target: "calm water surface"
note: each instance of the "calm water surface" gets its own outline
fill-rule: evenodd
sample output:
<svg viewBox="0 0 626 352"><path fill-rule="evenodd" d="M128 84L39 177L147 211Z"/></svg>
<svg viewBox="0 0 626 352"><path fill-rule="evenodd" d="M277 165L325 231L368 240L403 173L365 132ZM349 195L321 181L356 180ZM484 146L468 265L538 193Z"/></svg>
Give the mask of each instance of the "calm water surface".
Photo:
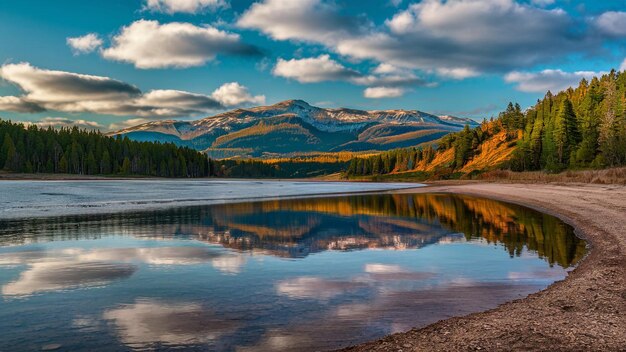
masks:
<svg viewBox="0 0 626 352"><path fill-rule="evenodd" d="M181 208L151 212L24 220L0 220L0 351L53 349L79 351L160 350L175 349L243 351L293 350L297 351L333 349L377 338L453 316L483 310L539 290L564 277L585 253L585 242L575 237L571 228L553 217L522 207L479 198L434 194L412 195L367 195L297 200L282 200Z"/></svg>

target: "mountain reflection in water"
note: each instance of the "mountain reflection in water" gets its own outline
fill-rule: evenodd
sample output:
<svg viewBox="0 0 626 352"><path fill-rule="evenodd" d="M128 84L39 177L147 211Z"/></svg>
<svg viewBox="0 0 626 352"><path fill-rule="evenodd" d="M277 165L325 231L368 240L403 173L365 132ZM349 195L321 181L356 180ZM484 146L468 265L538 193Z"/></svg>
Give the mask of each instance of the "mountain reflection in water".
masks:
<svg viewBox="0 0 626 352"><path fill-rule="evenodd" d="M519 255L524 248L534 251L551 264L558 264L565 268L577 262L585 252L585 242L574 236L572 229L556 218L524 207L492 200L458 195L430 194L407 195L403 194L377 195L281 200L183 208L156 212L70 217L21 221L0 221L0 245L6 246L41 241L52 241L88 238L95 239L106 233L129 233L136 236L156 238L190 238L242 251L257 251L281 257L298 258L326 250L391 249L398 250L420 248L430 244L463 240L483 239L488 243L502 244L511 256Z"/></svg>
<svg viewBox="0 0 626 352"><path fill-rule="evenodd" d="M39 219L0 221L0 283L3 300L0 312L0 350L32 350L48 344L60 344L71 350L118 349L165 349L177 347L219 350L319 350L354 344L449 317L486 309L538 290L563 277L586 253L585 242L574 236L572 228L556 218L521 206L480 198L441 194L387 194L265 201L173 209L152 212Z"/></svg>

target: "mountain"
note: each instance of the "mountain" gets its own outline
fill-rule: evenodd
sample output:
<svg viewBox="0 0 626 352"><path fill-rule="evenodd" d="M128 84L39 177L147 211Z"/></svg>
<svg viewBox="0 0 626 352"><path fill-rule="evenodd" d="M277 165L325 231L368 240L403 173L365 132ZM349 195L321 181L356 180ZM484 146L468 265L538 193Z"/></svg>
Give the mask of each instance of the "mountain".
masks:
<svg viewBox="0 0 626 352"><path fill-rule="evenodd" d="M288 100L269 106L233 110L195 121L183 121L167 120L150 122L111 133L111 135L124 135L133 140L170 142L204 151L212 157L217 158L238 156L245 157L273 157L317 152L364 151L381 151L421 144L434 141L451 132L459 131L467 124L473 127L479 125L473 120L447 116L441 117L415 110L387 110L367 111L343 108L337 109L328 109L312 106L301 100Z"/></svg>

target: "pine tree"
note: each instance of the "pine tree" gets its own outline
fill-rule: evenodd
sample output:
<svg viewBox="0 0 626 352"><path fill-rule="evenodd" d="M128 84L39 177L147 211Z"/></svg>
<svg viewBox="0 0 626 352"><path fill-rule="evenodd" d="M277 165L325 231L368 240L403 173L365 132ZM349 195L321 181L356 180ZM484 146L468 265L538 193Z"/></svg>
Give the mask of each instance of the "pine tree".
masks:
<svg viewBox="0 0 626 352"><path fill-rule="evenodd" d="M575 150L580 139L580 135L578 132L576 117L570 100L565 98L554 121L553 137L556 148L557 162L559 167L564 167L569 160L570 153Z"/></svg>
<svg viewBox="0 0 626 352"><path fill-rule="evenodd" d="M17 160L18 156L16 148L12 139L10 136L5 137L2 149L2 153L5 157L4 158L4 169L8 171L16 171L16 172L20 171L17 166L18 162Z"/></svg>

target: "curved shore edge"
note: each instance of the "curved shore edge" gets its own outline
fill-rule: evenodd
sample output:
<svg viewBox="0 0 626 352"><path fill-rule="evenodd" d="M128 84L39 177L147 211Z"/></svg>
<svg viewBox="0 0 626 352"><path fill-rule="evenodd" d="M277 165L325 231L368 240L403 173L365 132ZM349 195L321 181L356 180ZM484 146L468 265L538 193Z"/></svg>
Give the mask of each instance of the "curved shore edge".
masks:
<svg viewBox="0 0 626 352"><path fill-rule="evenodd" d="M626 351L626 187L613 185L497 184L481 183L456 185L433 185L416 189L397 191L401 193L449 193L473 195L523 205L558 217L574 227L577 235L588 241L591 250L583 261L563 280L554 283L544 290L530 295L525 298L508 302L488 311L448 319L420 328L387 336L382 339L343 349L343 351L460 351L484 350L491 351L546 351Z"/></svg>

